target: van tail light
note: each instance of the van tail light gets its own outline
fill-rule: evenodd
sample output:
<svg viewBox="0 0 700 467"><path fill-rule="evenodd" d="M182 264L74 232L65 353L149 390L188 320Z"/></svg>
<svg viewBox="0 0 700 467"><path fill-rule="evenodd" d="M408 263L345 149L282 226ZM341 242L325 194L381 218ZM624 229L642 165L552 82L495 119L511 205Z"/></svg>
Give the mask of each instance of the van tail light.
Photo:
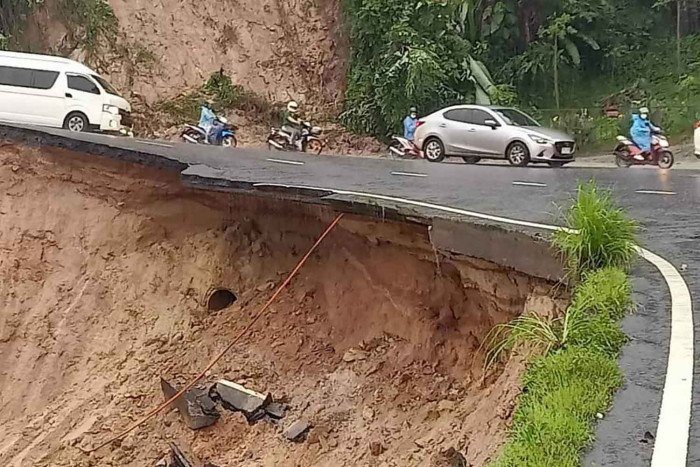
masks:
<svg viewBox="0 0 700 467"><path fill-rule="evenodd" d="M426 122L422 120L418 120L416 123L416 128L417 128L424 124Z"/></svg>

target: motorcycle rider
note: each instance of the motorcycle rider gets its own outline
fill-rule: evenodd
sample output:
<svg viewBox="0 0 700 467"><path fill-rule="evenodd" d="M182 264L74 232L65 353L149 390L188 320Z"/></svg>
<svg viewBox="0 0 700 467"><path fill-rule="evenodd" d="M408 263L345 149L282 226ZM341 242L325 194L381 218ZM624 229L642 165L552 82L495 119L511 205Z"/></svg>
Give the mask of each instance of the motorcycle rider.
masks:
<svg viewBox="0 0 700 467"><path fill-rule="evenodd" d="M289 144L294 147L302 129L303 123L301 119L299 105L296 101L292 100L287 105L286 109L283 113L281 126L281 130L289 135Z"/></svg>
<svg viewBox="0 0 700 467"><path fill-rule="evenodd" d="M206 142L208 143L216 122L216 114L213 108L213 102L211 99L207 99L201 103L200 118L198 126L204 130L205 134Z"/></svg>
<svg viewBox="0 0 700 467"><path fill-rule="evenodd" d="M637 154L633 157L638 160L643 160L649 157L651 153L651 147L652 133L661 131L661 129L653 124L649 118L649 109L646 107L641 107L637 113L632 114L632 125L630 129L630 135L634 143L642 150L642 154Z"/></svg>
<svg viewBox="0 0 700 467"><path fill-rule="evenodd" d="M413 142L415 133L417 126L417 111L416 107L411 107L408 114L405 118L403 122L404 130L404 138L412 142Z"/></svg>

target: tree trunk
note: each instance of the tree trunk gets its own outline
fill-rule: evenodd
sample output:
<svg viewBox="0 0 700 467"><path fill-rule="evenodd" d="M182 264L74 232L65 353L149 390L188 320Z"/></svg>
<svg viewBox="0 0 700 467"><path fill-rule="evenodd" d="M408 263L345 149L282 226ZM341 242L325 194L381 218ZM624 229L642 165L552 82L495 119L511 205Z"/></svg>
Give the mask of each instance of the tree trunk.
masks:
<svg viewBox="0 0 700 467"><path fill-rule="evenodd" d="M553 67L554 89L556 109L559 111L560 107L559 77L558 68L559 61L558 38L557 34L554 37L554 50Z"/></svg>

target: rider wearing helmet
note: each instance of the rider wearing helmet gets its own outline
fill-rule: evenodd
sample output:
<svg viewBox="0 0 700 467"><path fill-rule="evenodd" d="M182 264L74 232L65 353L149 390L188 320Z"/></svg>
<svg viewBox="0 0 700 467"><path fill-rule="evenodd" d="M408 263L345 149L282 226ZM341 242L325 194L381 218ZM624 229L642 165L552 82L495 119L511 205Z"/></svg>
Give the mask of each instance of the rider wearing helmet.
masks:
<svg viewBox="0 0 700 467"><path fill-rule="evenodd" d="M417 126L417 111L416 107L411 107L409 111L409 115L406 116L403 122L404 130L404 138L410 141L413 141L415 133Z"/></svg>
<svg viewBox="0 0 700 467"><path fill-rule="evenodd" d="M211 99L207 99L201 103L200 119L198 125L198 126L204 130L208 142L211 133L216 121L216 114L213 109L213 102Z"/></svg>
<svg viewBox="0 0 700 467"><path fill-rule="evenodd" d="M642 151L642 155L635 155L636 159L642 160L650 155L651 147L652 133L662 131L652 123L649 118L649 109L646 107L641 107L638 113L632 114L632 125L630 129L630 135L633 141Z"/></svg>
<svg viewBox="0 0 700 467"><path fill-rule="evenodd" d="M300 107L298 103L292 100L288 103L285 112L284 110L281 126L281 130L290 135L289 138L289 143L293 146L298 138L302 128L302 121L300 115Z"/></svg>

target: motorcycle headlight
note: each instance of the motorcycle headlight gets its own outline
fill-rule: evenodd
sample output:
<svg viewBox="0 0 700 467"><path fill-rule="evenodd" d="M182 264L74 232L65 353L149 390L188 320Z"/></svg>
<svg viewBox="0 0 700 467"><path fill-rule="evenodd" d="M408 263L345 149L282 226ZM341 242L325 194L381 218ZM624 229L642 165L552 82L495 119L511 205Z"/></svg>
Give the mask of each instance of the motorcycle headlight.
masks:
<svg viewBox="0 0 700 467"><path fill-rule="evenodd" d="M533 134L529 134L531 135L528 135L531 140L538 144L553 144L553 141L545 137L539 135Z"/></svg>
<svg viewBox="0 0 700 467"><path fill-rule="evenodd" d="M110 113L116 115L120 114L119 113L119 109L117 106L109 104L103 104L102 108L103 112Z"/></svg>

